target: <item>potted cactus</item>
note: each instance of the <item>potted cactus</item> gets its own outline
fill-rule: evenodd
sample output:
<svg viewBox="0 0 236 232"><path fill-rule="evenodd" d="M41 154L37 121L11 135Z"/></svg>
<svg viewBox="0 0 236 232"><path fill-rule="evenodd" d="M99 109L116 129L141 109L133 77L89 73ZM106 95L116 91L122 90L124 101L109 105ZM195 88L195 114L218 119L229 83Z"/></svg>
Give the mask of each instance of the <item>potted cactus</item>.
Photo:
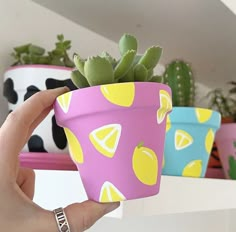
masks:
<svg viewBox="0 0 236 232"><path fill-rule="evenodd" d="M219 130L216 134L216 147L219 154L220 162L222 165L225 177L231 179L236 179L235 172L236 174L236 131L236 97L235 99L236 93L236 82L233 81L228 84L232 85L232 86L227 93L224 93L222 89L214 89L206 96L210 99L209 103L209 107L217 110L221 113L222 117L222 122L221 126Z"/></svg>
<svg viewBox="0 0 236 232"><path fill-rule="evenodd" d="M76 89L70 78L71 71L74 66L73 62L69 57L68 52L71 47L71 41L65 40L63 35L58 35L54 50L48 51L37 45L31 44L26 44L21 46L15 47L12 55L14 58L14 62L10 68L4 73L4 89L3 94L8 101L9 111L14 110L17 106L21 104L28 98L39 91L67 85L70 89ZM57 126L53 112L51 112L46 118L35 130L27 143L23 149L21 155L21 159L22 165L34 168L47 168L52 169L56 168L63 169L60 164L62 159L63 163L68 163L65 159L69 159L68 153L67 142L64 131L63 129ZM55 155L59 154L58 159L59 163L55 162ZM68 164L69 166L63 164L66 169L72 165Z"/></svg>
<svg viewBox="0 0 236 232"><path fill-rule="evenodd" d="M79 170L88 198L100 202L106 202L126 200L156 195L159 191L165 136L166 116L172 107L170 88L166 85L157 82L160 78L152 73L160 58L162 50L159 46L149 47L143 55L137 55L138 42L133 35L124 34L119 41L119 47L121 58L117 60L106 52L100 55L83 59L78 55L73 56L76 68L72 73L72 80L79 89L62 95L57 98L54 107L57 123L64 128L68 141L70 154Z"/></svg>
<svg viewBox="0 0 236 232"><path fill-rule="evenodd" d="M167 120L167 131L164 155L165 153L165 161L163 164L163 175L172 175L194 177L204 177L205 175L210 154L216 131L219 127L220 123L220 114L212 110L194 107L195 89L195 79L190 65L182 60L175 60L168 65L163 75L163 82L171 87L172 93L173 109Z"/></svg>

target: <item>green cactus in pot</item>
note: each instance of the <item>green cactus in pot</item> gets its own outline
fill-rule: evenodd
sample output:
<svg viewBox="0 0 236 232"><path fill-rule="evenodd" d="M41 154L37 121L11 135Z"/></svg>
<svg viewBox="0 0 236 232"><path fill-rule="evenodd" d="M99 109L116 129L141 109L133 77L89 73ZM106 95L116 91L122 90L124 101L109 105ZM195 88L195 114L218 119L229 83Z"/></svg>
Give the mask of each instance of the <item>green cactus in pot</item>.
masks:
<svg viewBox="0 0 236 232"><path fill-rule="evenodd" d="M153 70L159 61L162 53L162 49L158 46L153 46L147 49L143 55L137 55L138 44L137 39L133 36L128 34L124 34L119 41L119 49L121 57L118 60L114 58L106 52L104 52L100 55L87 58L88 59L83 59L77 54L74 55L74 61L76 69L72 71L71 77L74 84L79 88L83 88L91 86L124 82L144 81L148 81L159 82L160 77L153 75Z"/></svg>
<svg viewBox="0 0 236 232"><path fill-rule="evenodd" d="M195 92L195 83L193 75L193 73L189 64L181 60L175 60L168 64L167 66L163 76L163 82L171 87L172 91L172 96L173 106L193 106L194 104Z"/></svg>

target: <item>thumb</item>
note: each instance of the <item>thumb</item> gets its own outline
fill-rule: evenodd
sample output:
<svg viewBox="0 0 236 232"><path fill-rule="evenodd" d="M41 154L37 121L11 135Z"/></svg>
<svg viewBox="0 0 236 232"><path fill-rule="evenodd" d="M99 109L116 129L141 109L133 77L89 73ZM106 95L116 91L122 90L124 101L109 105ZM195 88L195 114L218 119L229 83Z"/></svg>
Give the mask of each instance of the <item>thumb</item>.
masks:
<svg viewBox="0 0 236 232"><path fill-rule="evenodd" d="M89 200L82 203L76 203L68 206L64 209L72 232L81 232L86 230L92 226L95 222L106 214L114 210L119 207L120 203L119 202L111 203L99 203L91 201L90 202Z"/></svg>

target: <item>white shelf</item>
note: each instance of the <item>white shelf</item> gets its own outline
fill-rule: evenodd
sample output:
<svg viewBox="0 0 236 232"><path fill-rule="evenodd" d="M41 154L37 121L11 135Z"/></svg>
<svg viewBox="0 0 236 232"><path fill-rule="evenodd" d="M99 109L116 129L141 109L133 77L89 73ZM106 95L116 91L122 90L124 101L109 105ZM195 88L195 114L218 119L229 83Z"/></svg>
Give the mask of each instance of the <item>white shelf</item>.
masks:
<svg viewBox="0 0 236 232"><path fill-rule="evenodd" d="M180 177L162 176L161 187L160 193L154 197L123 202L117 210L109 214L108 216L118 218L122 218L138 216L150 216L168 214L184 213L193 212L232 209L236 209L236 181L216 179L203 179ZM54 171L36 170L36 187L35 202L47 209L51 210L60 206L64 207L69 204L76 202L80 202L87 199L78 171Z"/></svg>

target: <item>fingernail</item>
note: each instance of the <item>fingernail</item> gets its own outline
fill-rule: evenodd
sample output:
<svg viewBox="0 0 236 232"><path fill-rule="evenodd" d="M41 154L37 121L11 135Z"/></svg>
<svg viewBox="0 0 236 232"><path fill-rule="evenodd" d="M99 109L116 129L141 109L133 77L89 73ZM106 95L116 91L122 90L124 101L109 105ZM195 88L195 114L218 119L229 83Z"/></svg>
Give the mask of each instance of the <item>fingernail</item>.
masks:
<svg viewBox="0 0 236 232"><path fill-rule="evenodd" d="M62 87L56 88L54 90L58 92L65 93L70 91L70 89L66 86Z"/></svg>
<svg viewBox="0 0 236 232"><path fill-rule="evenodd" d="M108 213L116 209L120 206L120 202L116 202L114 203L107 203L106 213Z"/></svg>

